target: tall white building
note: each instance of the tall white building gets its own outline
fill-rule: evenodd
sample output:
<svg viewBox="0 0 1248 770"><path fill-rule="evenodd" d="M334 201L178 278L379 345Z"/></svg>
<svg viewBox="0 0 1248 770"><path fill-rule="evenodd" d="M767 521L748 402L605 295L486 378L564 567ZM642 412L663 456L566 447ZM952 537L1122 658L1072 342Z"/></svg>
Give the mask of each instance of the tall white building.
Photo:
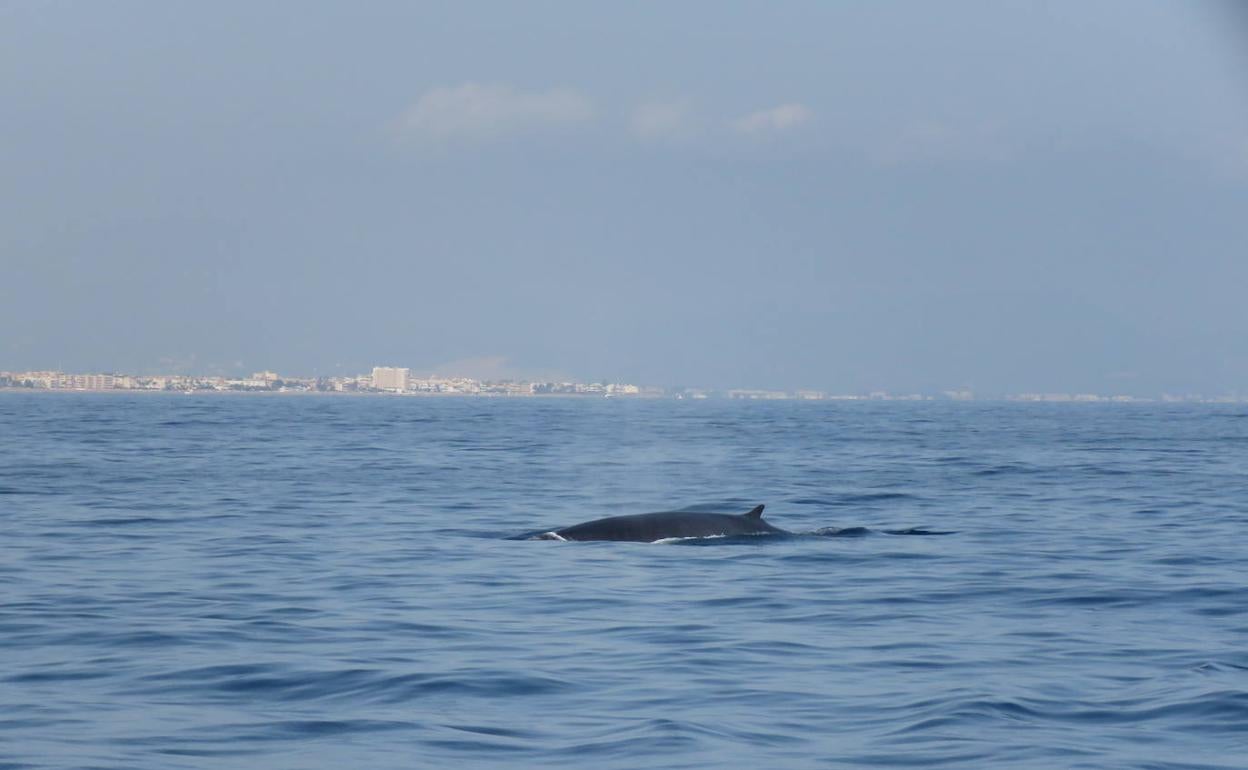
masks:
<svg viewBox="0 0 1248 770"><path fill-rule="evenodd" d="M372 375L372 388L382 390L403 391L407 389L409 368L381 367L374 367Z"/></svg>

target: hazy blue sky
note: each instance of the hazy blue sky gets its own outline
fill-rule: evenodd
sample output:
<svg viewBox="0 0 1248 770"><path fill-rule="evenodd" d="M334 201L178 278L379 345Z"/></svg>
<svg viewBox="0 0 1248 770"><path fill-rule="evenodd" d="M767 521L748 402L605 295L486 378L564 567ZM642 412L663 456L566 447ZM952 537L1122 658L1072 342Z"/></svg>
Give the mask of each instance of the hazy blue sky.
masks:
<svg viewBox="0 0 1248 770"><path fill-rule="evenodd" d="M991 2L619 3L0 2L0 369L234 372L268 368L291 374L349 374L382 363L472 373L552 374L664 384L862 389L1086 390L1143 393L1171 390L1248 393L1248 19L1227 5L1193 2Z"/></svg>

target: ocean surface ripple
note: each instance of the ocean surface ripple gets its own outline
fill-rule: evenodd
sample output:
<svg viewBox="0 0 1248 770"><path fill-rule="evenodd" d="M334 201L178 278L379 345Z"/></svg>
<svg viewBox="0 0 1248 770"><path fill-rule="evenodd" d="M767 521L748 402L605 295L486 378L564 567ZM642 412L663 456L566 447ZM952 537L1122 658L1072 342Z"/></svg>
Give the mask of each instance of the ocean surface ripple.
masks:
<svg viewBox="0 0 1248 770"><path fill-rule="evenodd" d="M783 768L935 767L1236 769L1248 766L1248 575L1248 410L1238 405L842 403L75 394L0 392L0 768L416 767ZM800 533L835 527L860 536L732 539L670 544L515 542L507 536L613 514L676 509L744 511L761 501L772 524ZM883 530L952 531L943 537L898 537Z"/></svg>

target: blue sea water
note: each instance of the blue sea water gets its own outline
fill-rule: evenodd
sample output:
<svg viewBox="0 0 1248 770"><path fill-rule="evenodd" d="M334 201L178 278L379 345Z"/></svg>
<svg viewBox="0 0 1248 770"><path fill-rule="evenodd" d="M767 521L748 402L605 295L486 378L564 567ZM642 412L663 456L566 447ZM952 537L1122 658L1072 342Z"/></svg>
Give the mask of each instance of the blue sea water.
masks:
<svg viewBox="0 0 1248 770"><path fill-rule="evenodd" d="M1248 408L1233 405L837 403L76 394L0 392L0 768L349 768L475 767L718 768L1243 768L1248 766ZM506 536L606 515L678 508L742 511L761 501L772 524L795 531L864 526L876 534L654 544L515 541ZM910 526L955 531L941 538L879 534Z"/></svg>

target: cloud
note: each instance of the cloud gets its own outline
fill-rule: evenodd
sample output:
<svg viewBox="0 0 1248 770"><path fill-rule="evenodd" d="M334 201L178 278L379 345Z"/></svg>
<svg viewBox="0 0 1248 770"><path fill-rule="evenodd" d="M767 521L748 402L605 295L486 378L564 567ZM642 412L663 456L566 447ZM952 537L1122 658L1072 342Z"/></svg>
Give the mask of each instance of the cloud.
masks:
<svg viewBox="0 0 1248 770"><path fill-rule="evenodd" d="M507 85L466 83L461 85L435 88L425 93L400 117L399 128L403 134L427 139L488 138L504 134L584 122L593 117L593 106L585 96L572 89L558 88L542 91L522 91Z"/></svg>
<svg viewBox="0 0 1248 770"><path fill-rule="evenodd" d="M693 120L691 111L687 104L679 102L648 102L640 105L634 109L630 117L630 129L637 137L649 140L679 137L688 134L692 128Z"/></svg>
<svg viewBox="0 0 1248 770"><path fill-rule="evenodd" d="M809 120L811 116L811 110L801 103L788 103L771 108L754 112L737 119L732 124L736 131L746 134L761 134L789 130Z"/></svg>

